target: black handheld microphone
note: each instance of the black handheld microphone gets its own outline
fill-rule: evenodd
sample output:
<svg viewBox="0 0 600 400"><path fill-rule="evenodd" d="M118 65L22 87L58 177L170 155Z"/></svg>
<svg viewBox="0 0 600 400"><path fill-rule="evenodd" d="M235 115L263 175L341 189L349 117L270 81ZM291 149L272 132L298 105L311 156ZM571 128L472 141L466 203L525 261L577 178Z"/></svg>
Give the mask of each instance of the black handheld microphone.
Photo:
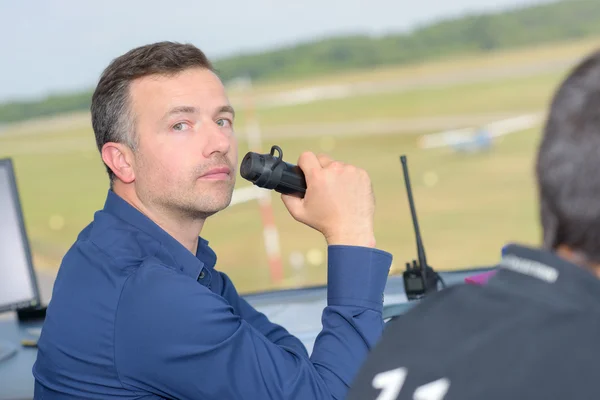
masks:
<svg viewBox="0 0 600 400"><path fill-rule="evenodd" d="M273 145L269 154L261 154L253 152L248 152L242 160L240 168L240 173L243 178L262 188L272 189L280 193L303 198L307 187L304 174L298 166L283 161L283 152L279 146ZM275 151L279 152L278 157L274 156Z"/></svg>

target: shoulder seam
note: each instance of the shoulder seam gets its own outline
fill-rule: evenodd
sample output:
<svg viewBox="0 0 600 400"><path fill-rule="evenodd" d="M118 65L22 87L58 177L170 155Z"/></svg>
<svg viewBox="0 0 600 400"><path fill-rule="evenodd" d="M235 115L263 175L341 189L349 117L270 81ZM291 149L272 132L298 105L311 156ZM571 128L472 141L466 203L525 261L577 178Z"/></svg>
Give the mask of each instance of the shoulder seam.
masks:
<svg viewBox="0 0 600 400"><path fill-rule="evenodd" d="M112 255L107 252L96 243L92 238L89 238L83 241L87 241L92 245L100 252L108 258L114 263L116 262L116 260Z"/></svg>
<svg viewBox="0 0 600 400"><path fill-rule="evenodd" d="M127 284L130 279L137 271L135 271L128 275L125 281L122 286L116 308L115 313L115 318L113 326L113 356L115 371L119 382L121 386L124 390L128 390L125 387L120 375L119 370L117 365L116 346L116 333L117 319L119 311L120 302L125 288Z"/></svg>

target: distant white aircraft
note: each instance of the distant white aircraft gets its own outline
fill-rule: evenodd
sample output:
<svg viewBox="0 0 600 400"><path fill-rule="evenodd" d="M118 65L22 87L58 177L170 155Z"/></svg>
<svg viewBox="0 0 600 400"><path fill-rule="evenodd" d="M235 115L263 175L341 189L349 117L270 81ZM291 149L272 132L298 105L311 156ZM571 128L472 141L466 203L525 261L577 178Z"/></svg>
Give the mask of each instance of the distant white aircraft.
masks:
<svg viewBox="0 0 600 400"><path fill-rule="evenodd" d="M544 116L542 113L538 113L519 116L490 123L480 127L471 127L446 131L425 135L419 139L419 148L427 150L437 148L446 147L451 148L458 152L472 152L486 150L493 146L493 139L498 137L532 128L542 123Z"/></svg>

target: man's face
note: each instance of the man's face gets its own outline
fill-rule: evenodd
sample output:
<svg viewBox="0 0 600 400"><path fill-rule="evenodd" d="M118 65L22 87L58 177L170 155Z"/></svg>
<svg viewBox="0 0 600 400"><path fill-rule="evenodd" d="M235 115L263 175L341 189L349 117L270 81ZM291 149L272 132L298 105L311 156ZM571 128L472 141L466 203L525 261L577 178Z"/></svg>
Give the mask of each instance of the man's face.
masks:
<svg viewBox="0 0 600 400"><path fill-rule="evenodd" d="M134 115L138 147L135 153L135 189L138 196L146 205L186 218L204 218L226 208L230 203L235 182L237 161L237 144L233 129L234 115L221 81L213 72L205 69L192 68L173 76L149 76L134 81L130 88L131 107Z"/></svg>

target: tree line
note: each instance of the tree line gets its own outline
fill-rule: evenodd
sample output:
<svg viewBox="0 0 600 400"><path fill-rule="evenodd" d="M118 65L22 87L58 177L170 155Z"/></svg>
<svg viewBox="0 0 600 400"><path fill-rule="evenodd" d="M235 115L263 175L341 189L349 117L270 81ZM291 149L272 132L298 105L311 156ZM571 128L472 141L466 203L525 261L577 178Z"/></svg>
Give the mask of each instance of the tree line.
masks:
<svg viewBox="0 0 600 400"><path fill-rule="evenodd" d="M595 36L600 34L600 0L564 0L517 8L502 12L474 14L439 21L419 27L407 33L373 37L366 35L353 35L333 37L269 51L234 56L214 61L214 65L222 79L226 81L244 76L259 81L274 79L280 80L310 77L334 72L412 63L466 54L473 54ZM58 95L35 101L10 102L0 105L0 123L9 122L73 111L89 109L92 91L87 92Z"/></svg>

